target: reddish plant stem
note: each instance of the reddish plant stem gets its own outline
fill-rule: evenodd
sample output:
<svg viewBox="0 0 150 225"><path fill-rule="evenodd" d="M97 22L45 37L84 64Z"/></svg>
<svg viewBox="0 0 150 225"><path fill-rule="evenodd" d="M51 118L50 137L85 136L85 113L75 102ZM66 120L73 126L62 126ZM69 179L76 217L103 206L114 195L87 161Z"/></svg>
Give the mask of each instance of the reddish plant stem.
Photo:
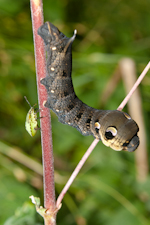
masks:
<svg viewBox="0 0 150 225"><path fill-rule="evenodd" d="M38 28L43 24L43 13L42 0L30 0L31 8L32 24L33 28L34 44L35 53L36 75L37 79L38 95L39 104L41 121L41 138L42 146L43 168L44 190L44 207L50 211L48 212L54 212L55 208L55 197L54 178L53 153L52 142L51 125L51 121L49 109L45 108L43 105L44 102L47 98L47 93L45 88L42 84L41 86L40 80L46 76L46 63L45 58L46 60L45 53L44 44L42 39L37 33Z"/></svg>

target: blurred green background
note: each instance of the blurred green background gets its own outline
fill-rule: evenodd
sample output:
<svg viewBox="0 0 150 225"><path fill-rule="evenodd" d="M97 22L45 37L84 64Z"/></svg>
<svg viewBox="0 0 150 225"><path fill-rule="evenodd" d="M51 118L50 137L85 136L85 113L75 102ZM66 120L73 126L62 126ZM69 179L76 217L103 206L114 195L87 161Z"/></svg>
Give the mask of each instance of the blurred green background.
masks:
<svg viewBox="0 0 150 225"><path fill-rule="evenodd" d="M29 199L29 195L39 196L43 200L41 157L40 130L33 139L26 131L24 125L29 106L24 98L25 95L33 106L37 101L37 96L32 29L29 0L0 0L0 140L0 225L28 225L43 224L43 220L36 213L34 208ZM87 104L96 108L100 108L100 96L111 76L114 72L120 59L124 57L130 57L135 61L138 76L140 74L150 59L150 15L149 11L150 1L144 0L121 1L117 0L60 0L50 1L43 0L44 13L45 21L49 21L56 25L67 36L71 37L75 28L79 32L73 44L73 81L77 95ZM98 225L140 225L150 224L150 176L143 182L137 182L134 154L126 152L116 152L106 147L101 142L96 147L66 195L61 209L58 214L57 225L87 225L91 224ZM59 123L57 118L52 112L53 141L55 164L56 196L60 193L71 173L93 140L93 137L85 137L73 128ZM140 86L142 105L146 129L148 151L150 151L150 71ZM104 109L116 109L125 96L123 84L121 81L115 91L106 104ZM29 161L26 156L34 161Z"/></svg>

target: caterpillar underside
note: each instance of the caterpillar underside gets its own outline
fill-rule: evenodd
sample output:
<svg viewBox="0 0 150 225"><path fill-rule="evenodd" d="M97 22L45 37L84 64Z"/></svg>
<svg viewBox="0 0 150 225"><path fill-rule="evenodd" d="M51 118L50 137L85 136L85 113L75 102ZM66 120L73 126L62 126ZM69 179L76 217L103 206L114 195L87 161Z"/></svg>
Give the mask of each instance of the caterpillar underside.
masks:
<svg viewBox="0 0 150 225"><path fill-rule="evenodd" d="M74 33L73 37L69 38L59 31L58 28L49 22L46 22L39 28L38 33L44 41L46 47L47 55L47 76L40 82L46 87L48 94L48 99L45 106L53 110L61 123L67 124L71 126L76 128L83 135L92 135L96 138L100 139L107 146L109 146L113 149L118 151L123 150L127 150L131 152L137 148L139 144L139 139L137 133L139 130L138 126L134 120L126 113L115 110L99 110L91 107L82 102L76 95L73 87L71 75L72 69L72 54L71 47L76 35L76 30Z"/></svg>

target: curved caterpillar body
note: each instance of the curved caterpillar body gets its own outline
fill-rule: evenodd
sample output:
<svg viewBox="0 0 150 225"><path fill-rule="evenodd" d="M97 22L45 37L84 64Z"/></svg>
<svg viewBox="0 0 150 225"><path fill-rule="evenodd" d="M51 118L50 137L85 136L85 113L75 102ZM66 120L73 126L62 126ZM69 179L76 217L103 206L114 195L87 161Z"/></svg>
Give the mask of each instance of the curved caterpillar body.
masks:
<svg viewBox="0 0 150 225"><path fill-rule="evenodd" d="M90 107L78 99L74 91L71 75L72 67L72 58L71 45L74 40L76 35L76 30L72 38L68 38L62 33L54 25L49 22L47 22L39 28L38 33L44 41L46 47L47 55L47 69L48 75L40 82L46 87L48 94L48 99L44 106L53 110L61 123L67 124L71 126L76 128L83 135L92 135L96 138L100 139L107 146L109 146L113 149L119 151L123 150L127 150L130 152L134 151L139 145L139 139L137 133L139 130L138 126L134 120L126 113L115 110L100 110Z"/></svg>

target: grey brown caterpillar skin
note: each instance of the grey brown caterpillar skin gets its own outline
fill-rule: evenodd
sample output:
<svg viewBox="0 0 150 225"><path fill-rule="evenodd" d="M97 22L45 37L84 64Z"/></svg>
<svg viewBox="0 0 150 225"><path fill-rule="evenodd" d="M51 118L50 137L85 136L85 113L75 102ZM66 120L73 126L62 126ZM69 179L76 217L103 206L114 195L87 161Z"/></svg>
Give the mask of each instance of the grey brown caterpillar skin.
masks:
<svg viewBox="0 0 150 225"><path fill-rule="evenodd" d="M135 151L139 144L139 137L136 135L139 130L138 126L134 120L126 113L115 110L99 110L91 107L82 102L76 95L73 87L71 75L72 67L72 56L71 47L76 35L76 30L73 36L69 38L59 31L58 28L49 22L45 22L38 30L38 33L44 41L46 47L47 55L47 76L40 82L46 87L48 94L48 99L46 103L45 102L45 107L52 109L58 117L59 121L64 124L67 124L71 126L76 128L82 135L92 135L96 138L101 140L106 145L117 151L126 150L130 152Z"/></svg>

